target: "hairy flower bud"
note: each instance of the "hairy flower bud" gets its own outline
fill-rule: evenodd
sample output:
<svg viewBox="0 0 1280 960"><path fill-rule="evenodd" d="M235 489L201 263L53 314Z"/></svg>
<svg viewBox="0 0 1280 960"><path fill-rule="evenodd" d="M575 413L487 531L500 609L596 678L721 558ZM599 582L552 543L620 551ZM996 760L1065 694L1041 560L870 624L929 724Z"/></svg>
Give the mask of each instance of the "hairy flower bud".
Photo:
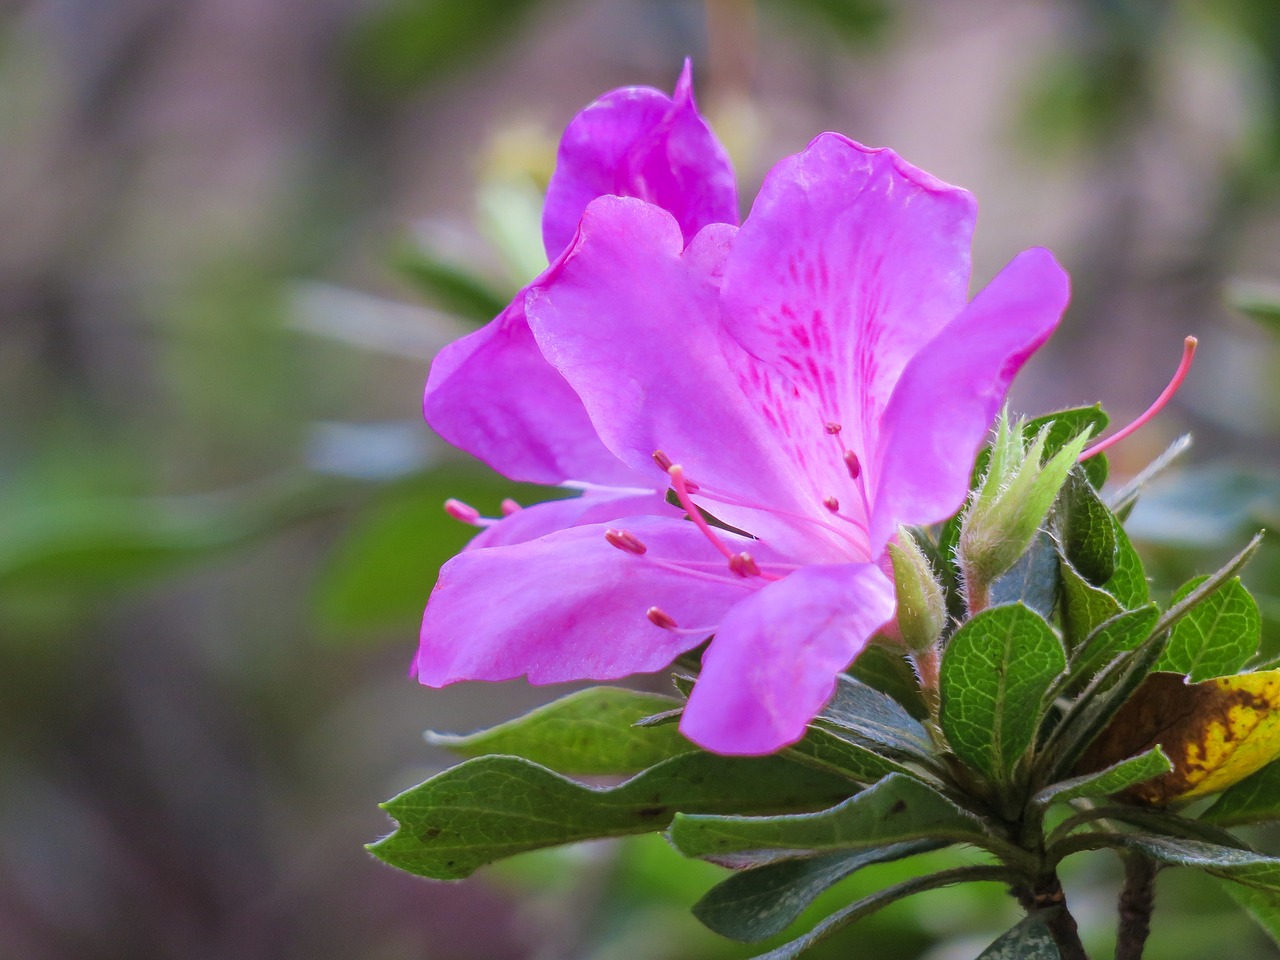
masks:
<svg viewBox="0 0 1280 960"><path fill-rule="evenodd" d="M975 492L963 519L958 548L958 558L972 612L976 612L974 598L983 598L990 583L1009 569L1030 546L1090 436L1084 433L1068 441L1046 462L1042 462L1049 428L1042 429L1025 449L1022 425L1010 424L1005 414L999 421L987 471ZM976 606L979 610L986 603L979 600Z"/></svg>
<svg viewBox="0 0 1280 960"><path fill-rule="evenodd" d="M946 622L946 606L943 590L930 563L909 531L900 526L897 541L887 547L892 560L897 601L897 625L903 641L913 651L927 650L940 638Z"/></svg>

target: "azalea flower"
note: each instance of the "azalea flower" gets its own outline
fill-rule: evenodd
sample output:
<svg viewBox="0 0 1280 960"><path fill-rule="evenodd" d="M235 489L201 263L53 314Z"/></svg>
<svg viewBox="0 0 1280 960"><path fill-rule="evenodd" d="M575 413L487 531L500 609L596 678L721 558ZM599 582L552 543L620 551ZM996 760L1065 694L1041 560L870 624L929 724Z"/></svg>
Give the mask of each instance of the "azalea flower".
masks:
<svg viewBox="0 0 1280 960"><path fill-rule="evenodd" d="M499 319L435 364L428 387L427 415L442 433L515 478L579 483L597 491L566 515L528 523L535 536L493 534L529 507L491 527L488 541L446 564L425 613L416 673L425 685L527 676L532 683L608 679L657 670L712 637L679 727L694 743L723 754L764 754L796 742L834 691L836 678L894 615L896 600L883 555L900 526L940 522L961 507L975 457L1018 369L1053 331L1068 300L1068 278L1045 249L1021 253L973 300L966 303L975 205L971 195L918 170L887 149L871 149L829 132L772 169L741 228L705 197L723 194L695 176L659 177L648 160L665 149L633 144L663 142L673 170L723 172L723 154L707 134L674 140L652 133L597 143L598 165L564 161L585 156L584 140L566 135L558 173L576 180L572 190L553 180L548 202L548 245L569 244ZM706 130L679 88L669 110L685 118L663 129ZM564 225L571 207L612 182L616 190L585 202L571 240ZM568 128L588 131L594 106ZM601 101L617 105L638 94L617 92Z"/></svg>

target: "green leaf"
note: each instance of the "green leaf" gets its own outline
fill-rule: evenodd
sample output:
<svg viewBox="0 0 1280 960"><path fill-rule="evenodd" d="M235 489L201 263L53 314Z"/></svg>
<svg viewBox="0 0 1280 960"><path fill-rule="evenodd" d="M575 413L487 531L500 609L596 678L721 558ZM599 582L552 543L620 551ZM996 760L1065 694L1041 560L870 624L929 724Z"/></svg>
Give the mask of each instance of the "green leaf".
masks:
<svg viewBox="0 0 1280 960"><path fill-rule="evenodd" d="M864 650L849 668L849 675L893 699L917 720L925 718L928 713L921 694L919 682L910 664L902 654L900 645L895 648L874 642Z"/></svg>
<svg viewBox="0 0 1280 960"><path fill-rule="evenodd" d="M872 784L892 773L905 773L912 776L916 776L899 764L856 743L843 739L831 731L816 726L810 728L803 739L785 751L786 756L809 766L843 776L861 784Z"/></svg>
<svg viewBox="0 0 1280 960"><path fill-rule="evenodd" d="M789 859L739 872L711 889L693 908L694 915L709 928L725 937L744 942L753 942L773 936L786 928L825 890L867 865L895 860L934 849L939 845L936 841L922 840L887 845L851 853L841 852L803 859Z"/></svg>
<svg viewBox="0 0 1280 960"><path fill-rule="evenodd" d="M1221 886L1277 945L1280 945L1280 893L1223 881Z"/></svg>
<svg viewBox="0 0 1280 960"><path fill-rule="evenodd" d="M940 674L941 724L956 755L994 781L1006 782L1020 758L1030 746L1043 709L1044 696L1067 665L1061 641L1041 616L1021 604L986 609L963 625L952 637L943 655Z"/></svg>
<svg viewBox="0 0 1280 960"><path fill-rule="evenodd" d="M1272 282L1249 281L1236 278L1230 281L1227 287L1227 300L1231 306L1265 325L1269 325L1273 330L1280 329L1280 285Z"/></svg>
<svg viewBox="0 0 1280 960"><path fill-rule="evenodd" d="M1098 627L1073 651L1070 662L1071 677L1080 684L1086 683L1119 655L1137 648L1149 637L1159 616L1159 609L1153 602L1143 607L1118 614Z"/></svg>
<svg viewBox="0 0 1280 960"><path fill-rule="evenodd" d="M841 735L847 735L894 755L927 760L933 755L927 731L900 704L885 694L853 678L843 675L839 678L834 696L814 721Z"/></svg>
<svg viewBox="0 0 1280 960"><path fill-rule="evenodd" d="M1250 850L1204 842L1199 840L1131 834L1116 839L1121 846L1138 850L1163 863L1194 868L1233 882L1270 891L1280 891L1280 858L1267 856Z"/></svg>
<svg viewBox="0 0 1280 960"><path fill-rule="evenodd" d="M1104 584L1105 589L1115 597L1123 608L1131 610L1143 606L1150 598L1149 586L1142 561L1118 519L1113 516L1112 521L1116 546L1113 576Z"/></svg>
<svg viewBox="0 0 1280 960"><path fill-rule="evenodd" d="M1220 796L1212 806L1201 815L1202 820L1221 826L1231 826L1280 819L1280 761L1270 764L1231 787Z"/></svg>
<svg viewBox="0 0 1280 960"><path fill-rule="evenodd" d="M1046 913L1038 911L1029 915L987 947L976 960L1061 960L1061 954L1046 924Z"/></svg>
<svg viewBox="0 0 1280 960"><path fill-rule="evenodd" d="M1115 571L1116 551L1115 521L1112 514L1086 479L1082 469L1076 466L1068 477L1058 501L1055 521L1064 554L1073 567L1092 584L1103 585L1111 579Z"/></svg>
<svg viewBox="0 0 1280 960"><path fill-rule="evenodd" d="M1260 613L1256 602L1236 576L1222 584L1220 588L1186 611L1186 615L1174 626L1170 640L1156 670L1185 674L1195 682L1237 673L1256 651L1260 640ZM1209 578L1201 577L1188 582L1174 595L1174 603L1184 599Z"/></svg>
<svg viewBox="0 0 1280 960"><path fill-rule="evenodd" d="M914 878L884 889L855 902L823 920L802 936L759 956L754 960L792 960L834 932L900 899L922 892L966 882L998 881L1006 884L1011 878L1006 868L993 866L967 866Z"/></svg>
<svg viewBox="0 0 1280 960"><path fill-rule="evenodd" d="M668 833L674 846L688 857L715 857L747 851L829 851L862 849L915 840L935 840L982 843L985 838L981 822L930 787L911 777L895 774L836 806L818 813L749 818L678 813Z"/></svg>
<svg viewBox="0 0 1280 960"><path fill-rule="evenodd" d="M1038 792L1033 799L1033 803L1042 806L1084 797L1105 797L1169 772L1174 767L1158 746L1140 755L1113 765L1103 770L1063 781L1045 788Z"/></svg>
<svg viewBox="0 0 1280 960"><path fill-rule="evenodd" d="M1059 562L1062 581L1062 615L1064 634L1069 649L1074 650L1099 627L1122 612L1120 603L1106 590L1092 584L1080 574L1066 558L1062 557Z"/></svg>
<svg viewBox="0 0 1280 960"><path fill-rule="evenodd" d="M427 732L427 740L467 758L497 753L520 757L565 774L600 775L637 773L662 761L696 749L671 726L637 727L635 721L671 709L679 703L675 699L621 688L602 686L579 691L536 709L519 718L473 734L461 736Z"/></svg>
<svg viewBox="0 0 1280 960"><path fill-rule="evenodd" d="M1046 533L1041 533L1033 542L1031 546L1007 572L995 580L991 587L991 602L993 606L1021 602L1047 619L1052 616L1057 603L1061 584L1057 552L1053 539Z"/></svg>
<svg viewBox="0 0 1280 960"><path fill-rule="evenodd" d="M399 824L394 833L368 846L371 853L389 864L414 874L439 879L460 879L485 864L526 851L589 839L663 830L678 811L754 813L817 808L849 793L849 782L776 757L734 758L702 753L690 753L667 760L614 788L600 789L581 785L541 766L516 757L488 756L463 762L386 802L383 807Z"/></svg>

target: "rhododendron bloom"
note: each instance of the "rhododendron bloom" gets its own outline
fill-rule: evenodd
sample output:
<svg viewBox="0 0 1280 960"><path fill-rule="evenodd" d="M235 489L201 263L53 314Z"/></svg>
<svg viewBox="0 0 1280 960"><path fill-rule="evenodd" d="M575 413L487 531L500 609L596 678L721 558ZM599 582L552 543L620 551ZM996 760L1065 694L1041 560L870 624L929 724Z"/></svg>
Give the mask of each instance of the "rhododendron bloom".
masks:
<svg viewBox="0 0 1280 960"><path fill-rule="evenodd" d="M484 548L468 550L446 565L426 610L416 670L421 682L436 686L466 679L603 680L659 669L712 636L680 728L695 743L721 753L762 754L795 742L832 694L837 676L894 614L894 593L882 555L900 525L940 522L961 507L973 461L1019 367L1051 333L1068 301L1068 278L1046 250L1019 254L972 302L966 302L975 207L972 196L911 166L887 149L873 150L829 132L771 170L746 221L738 228L706 204L707 183L659 173L652 145L641 163L603 135L597 167L572 166L576 188L552 185L552 198L613 189L587 202L570 241L560 206L547 243L569 242L467 356L486 358L455 386L457 359L438 359L428 387L428 416L441 432L515 477L609 487L521 533L494 535L524 510L488 530ZM708 135L664 151L675 169L720 171L723 156ZM679 510L657 495L671 489Z"/></svg>

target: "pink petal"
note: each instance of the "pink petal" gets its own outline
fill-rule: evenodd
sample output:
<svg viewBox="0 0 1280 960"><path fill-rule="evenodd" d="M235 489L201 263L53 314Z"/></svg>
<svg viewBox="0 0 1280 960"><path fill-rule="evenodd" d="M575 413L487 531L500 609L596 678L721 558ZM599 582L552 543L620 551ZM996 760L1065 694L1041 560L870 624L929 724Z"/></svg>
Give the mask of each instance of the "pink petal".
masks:
<svg viewBox="0 0 1280 960"><path fill-rule="evenodd" d="M690 66L687 61L672 98L653 88L629 87L609 92L578 114L566 129L560 144L556 168L548 187L543 217L544 242L549 260L554 260L571 242L583 211L591 200L603 195L638 197L661 206L675 216L687 241L709 222L737 223L738 216L735 179L729 157L697 110L693 97Z"/></svg>
<svg viewBox="0 0 1280 960"><path fill-rule="evenodd" d="M756 581L717 576L712 579L667 568L653 561L667 558L713 560L719 558L691 522L639 516L616 523L639 537L649 549L643 557L614 548L604 538L606 525L578 526L519 544L463 552L445 565L425 611L416 670L420 682L436 687L462 680L502 680L524 675L537 684L577 680L607 680L660 669L708 637L728 607L750 594ZM645 616L650 606L659 606L683 628L708 627L705 633L676 633L653 625Z"/></svg>
<svg viewBox="0 0 1280 960"><path fill-rule="evenodd" d="M875 491L871 530L872 548L882 548L899 524L928 524L951 516L961 505L967 493L972 463L1004 400L1012 380L1029 356L1050 337L1069 301L1069 277L1047 250L1037 248L1024 251L1002 270L965 310L910 362L898 382L881 423L879 481Z"/></svg>
<svg viewBox="0 0 1280 960"><path fill-rule="evenodd" d="M557 485L568 480L635 486L640 482L635 473L618 461L601 443L577 395L559 373L545 361L526 323L522 292L502 314L481 329L445 347L433 361L424 394L424 414L429 424L448 442L472 454L513 480Z"/></svg>
<svg viewBox="0 0 1280 960"><path fill-rule="evenodd" d="M469 542L465 549L470 550L523 543L569 527L604 523L619 518L645 515L664 516L679 519L684 513L668 503L664 491L603 487L590 489L579 496L531 504L489 526Z"/></svg>
<svg viewBox="0 0 1280 960"><path fill-rule="evenodd" d="M704 748L722 754L756 755L770 753L801 739L808 724L834 693L837 675L862 651L874 632L894 615L894 586L877 567L868 563L806 567L737 603L724 618L714 640L703 656L702 670L683 715L680 732Z"/></svg>
<svg viewBox="0 0 1280 960"><path fill-rule="evenodd" d="M839 422L842 443L866 461L877 421L907 360L960 311L966 301L975 206L972 196L907 164L890 149L868 149L835 133L818 136L803 152L780 162L769 174L738 236L724 276L722 300L726 327L748 351L784 375L800 391L797 399L781 398L780 405L797 407L793 413L777 412L792 421ZM833 461L841 453L829 439L807 443L829 443Z"/></svg>
<svg viewBox="0 0 1280 960"><path fill-rule="evenodd" d="M659 449L685 467L687 475L698 484L772 507L811 515L818 523L796 527L757 510L707 503L716 516L755 535L773 537L775 547L826 541L822 525L829 520L818 493L802 499L812 486L804 465L779 441L777 427L766 417L767 398L780 383L726 336L720 323L717 283L735 228L716 224L700 232L686 252L678 224L666 211L636 199L601 197L587 207L574 245L526 300L529 323L547 360L557 367L580 396L603 442L625 463L663 482L650 457Z"/></svg>

